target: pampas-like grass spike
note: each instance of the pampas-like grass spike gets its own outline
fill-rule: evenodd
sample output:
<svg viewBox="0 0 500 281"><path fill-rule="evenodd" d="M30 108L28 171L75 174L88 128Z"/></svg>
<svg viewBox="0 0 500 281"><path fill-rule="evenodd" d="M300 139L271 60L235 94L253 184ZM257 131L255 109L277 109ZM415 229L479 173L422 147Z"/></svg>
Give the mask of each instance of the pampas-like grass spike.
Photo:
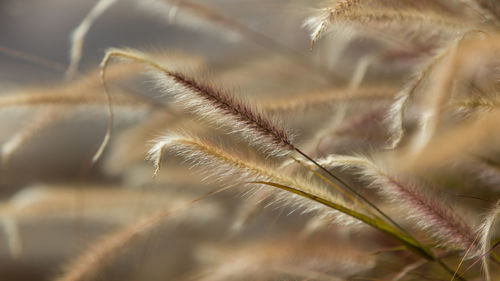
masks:
<svg viewBox="0 0 500 281"><path fill-rule="evenodd" d="M390 26L394 26L398 28L405 26L405 32L413 36L420 34L429 37L428 26L432 26L434 32L441 34L449 34L462 33L468 29L475 23L468 23L467 19L453 17L430 9L423 11L414 8L402 9L388 8L386 3L380 3L374 7L365 7L366 3L360 3L363 1L345 0L334 1L332 5L321 9L316 15L309 18L304 22L303 26L308 28L311 32L311 49L313 48L316 41L332 26L341 24L354 25L361 29L375 29ZM385 39L393 39L386 36Z"/></svg>
<svg viewBox="0 0 500 281"><path fill-rule="evenodd" d="M416 187L402 181L391 175L368 159L363 157L330 155L318 162L326 167L349 168L354 168L359 169L362 177L370 182L370 186L375 187L379 193L389 200L397 202L401 209L408 213L410 219L415 220L420 228L425 230L445 245L466 249L470 247L474 247L475 235L470 226L449 207L443 204L437 200L425 195ZM477 250L473 250L474 255L478 254ZM402 200L407 204L401 204Z"/></svg>
<svg viewBox="0 0 500 281"><path fill-rule="evenodd" d="M287 132L278 126L273 121L255 108L250 107L248 104L232 96L206 84L204 84L181 74L173 73L169 75L175 84L171 85L168 81L160 80L159 82L163 89L176 97L177 102L192 110L200 116L220 125L228 126L235 132L239 133L247 140L256 145L263 147L265 151L279 156L286 155L295 148L290 139Z"/></svg>
<svg viewBox="0 0 500 281"><path fill-rule="evenodd" d="M347 206L351 209L355 208L343 200L337 195L331 192L330 188L311 181L306 182L299 175L293 178L278 172L272 167L263 163L253 163L248 160L229 153L224 149L207 142L194 137L177 134L170 134L157 139L149 153L149 159L155 162L156 171L160 170L160 165L166 149L181 156L191 163L195 166L205 167L212 174L216 174L218 180L230 185L248 185L252 187L256 186L258 182L275 182L287 186L295 188L301 191L324 199L339 205ZM309 212L326 209L321 205L284 191L279 191L274 200L279 202L284 200L289 206L294 206L302 209L306 212ZM336 221L348 224L359 222L333 209L329 209L330 214L332 214Z"/></svg>
<svg viewBox="0 0 500 281"><path fill-rule="evenodd" d="M237 133L243 138L271 155L282 156L286 155L295 150L295 146L293 145L288 133L263 113L252 107L248 104L210 85L200 82L181 73L171 71L156 63L140 52L115 49L109 49L102 64L104 74L109 58L116 57L144 63L153 68L157 83L166 94L173 96L175 102L186 109L191 111L203 119L223 127L229 128L231 133Z"/></svg>
<svg viewBox="0 0 500 281"><path fill-rule="evenodd" d="M313 49L316 41L320 39L322 35L326 30L335 16L347 13L351 9L358 6L361 1L359 0L339 0L331 7L321 9L320 13L313 17L311 17L304 22L303 26L310 28L311 32L311 50Z"/></svg>

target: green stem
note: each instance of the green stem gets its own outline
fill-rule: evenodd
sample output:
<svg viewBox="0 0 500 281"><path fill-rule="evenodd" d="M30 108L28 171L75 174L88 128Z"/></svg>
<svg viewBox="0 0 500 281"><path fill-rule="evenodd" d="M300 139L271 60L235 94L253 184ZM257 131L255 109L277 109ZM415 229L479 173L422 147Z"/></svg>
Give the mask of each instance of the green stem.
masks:
<svg viewBox="0 0 500 281"><path fill-rule="evenodd" d="M448 272L453 276L462 281L466 281L466 279L460 275L456 275L454 271L449 268L444 262L437 257L427 248L410 235L403 234L386 222L377 217L373 218L345 207L312 194L299 190L295 188L271 182L259 181L254 182L255 183L269 185L298 195L312 200L334 209L357 219L394 238L399 241L411 251L425 259L431 261L435 261Z"/></svg>
<svg viewBox="0 0 500 281"><path fill-rule="evenodd" d="M358 219L378 229L383 232L388 234L403 243L410 250L428 260L435 261L448 272L453 276L457 275L447 265L438 258L427 248L420 243L412 235L376 206L358 192L353 189L337 176L322 166L313 159L299 149L295 148L296 151L320 169L326 173L348 190L358 197L364 202L374 209L394 226L403 233L398 233L395 229L379 218L373 219L359 213L355 212L337 204L328 201L313 195L289 187L289 191L308 198L333 208ZM459 275L455 276L460 280L465 281L465 278Z"/></svg>
<svg viewBox="0 0 500 281"><path fill-rule="evenodd" d="M361 213L357 212L338 204L332 202L312 194L287 186L271 182L258 181L253 183L263 184L273 186L312 200L332 208L357 219L389 235L401 242L410 250L422 257L428 260L434 261L436 258L433 253L422 245L412 237L401 233L392 226L377 217L375 218L369 217Z"/></svg>
<svg viewBox="0 0 500 281"><path fill-rule="evenodd" d="M498 263L500 263L500 257L492 250L490 254L491 254L491 256L494 260L495 261ZM499 242L500 244L500 238L498 238L494 240L491 245L493 248L493 246L498 244Z"/></svg>
<svg viewBox="0 0 500 281"><path fill-rule="evenodd" d="M322 166L306 154L301 151L300 149L296 148L295 149L296 151L308 160L330 176L346 189L350 191L352 193L375 210L386 219L405 234L411 237L411 234L402 227L386 214L376 206L358 192L356 191L348 185L341 179L337 176Z"/></svg>

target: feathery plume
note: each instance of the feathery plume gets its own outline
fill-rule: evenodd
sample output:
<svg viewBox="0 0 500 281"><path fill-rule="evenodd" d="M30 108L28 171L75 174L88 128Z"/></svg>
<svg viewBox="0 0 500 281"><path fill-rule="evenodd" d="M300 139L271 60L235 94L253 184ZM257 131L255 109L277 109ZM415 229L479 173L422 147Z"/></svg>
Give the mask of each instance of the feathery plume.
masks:
<svg viewBox="0 0 500 281"><path fill-rule="evenodd" d="M236 133L252 144L275 156L284 156L295 150L295 146L293 145L288 133L282 128L276 122L248 104L210 85L203 83L179 73L171 71L163 67L151 60L141 53L136 51L127 51L116 49L109 49L102 64L104 74L108 59L115 57L121 58L144 63L154 69L154 74L157 79L157 83L166 94L171 95L176 103L204 119L223 127L230 128L230 133Z"/></svg>
<svg viewBox="0 0 500 281"><path fill-rule="evenodd" d="M245 139L258 146L263 147L265 151L278 156L282 156L287 154L295 148L290 139L288 133L263 113L244 102L207 84L203 84L191 78L185 76L181 74L174 73L172 74L166 74L174 81L173 85L167 81L163 80L158 81L163 89L170 94L174 95L177 102L192 110L198 115L220 125L224 125L230 127L233 132L238 133Z"/></svg>
<svg viewBox="0 0 500 281"><path fill-rule="evenodd" d="M415 220L418 226L446 245L454 246L463 249L467 249L474 245L475 237L474 233L470 227L463 219L453 212L450 206L446 206L434 199L424 194L416 187L402 181L391 175L378 166L367 158L350 156L331 155L319 161L320 164L326 167L339 168L354 168L359 169L362 177L371 183L370 186L376 188L377 192L386 198L393 201L398 201L398 206L401 206L408 214L410 219ZM401 204L403 200L407 204Z"/></svg>
<svg viewBox="0 0 500 281"><path fill-rule="evenodd" d="M324 199L341 206L347 206L352 209L353 207L331 191L331 189L318 183L312 182L305 182L299 177L290 177L277 172L272 166L261 163L253 163L247 160L229 153L225 150L206 141L193 137L176 134L172 134L161 137L157 140L149 152L149 159L155 162L156 172L161 168L162 159L166 150L171 151L190 162L195 166L207 167L211 174L216 174L219 181L233 183L229 185L245 185L255 187L256 183L263 182L274 182L285 186L292 187L305 193ZM281 190L275 195L275 202L286 202L288 206L294 206L304 210L304 212L314 212L318 210L325 210L324 207L311 201ZM344 223L358 223L357 221L343 214L336 210L331 209L329 212L335 219ZM218 173L212 173L211 168L215 168Z"/></svg>
<svg viewBox="0 0 500 281"><path fill-rule="evenodd" d="M338 1L331 7L327 7L320 10L316 16L311 17L304 22L303 26L308 28L311 32L311 49L316 41L331 27L337 27L341 26L349 30L348 26L353 26L354 28L365 32L365 36L373 36L373 31L390 28L397 29L399 33L408 36L417 37L437 38L445 36L453 36L457 33L462 33L471 28L475 23L463 18L458 18L431 10L421 11L417 9L396 9L384 7L370 7L364 8L360 1L353 1L345 0L343 1ZM391 42L395 41L400 45L402 45L411 50L414 46L405 43L405 42L385 33L376 32L379 39L385 39Z"/></svg>
<svg viewBox="0 0 500 281"><path fill-rule="evenodd" d="M348 13L350 9L357 8L360 4L361 0L339 0L331 7L321 9L319 13L315 16L309 18L304 22L303 26L308 27L311 31L311 44L310 49L312 50L316 41L320 39L323 34L331 23L334 17L344 14Z"/></svg>
<svg viewBox="0 0 500 281"><path fill-rule="evenodd" d="M158 169L166 148L169 148L195 165L206 167L219 167L218 178L229 180L237 174L240 181L234 181L233 184L261 184L276 187L283 196L277 195L280 200L286 200L287 205L301 209L305 212L312 212L328 210L332 215L335 221L353 223L361 221L389 235L403 243L420 256L430 260L436 259L431 252L412 237L395 229L380 218L364 214L365 210L358 212L354 205L349 204L333 193L329 187L320 185L313 182L304 182L300 177L292 178L278 173L271 167L260 164L255 164L234 156L217 147L192 137L186 137L179 135L169 135L158 140L151 150L149 158L155 162ZM322 179L326 179L317 173Z"/></svg>

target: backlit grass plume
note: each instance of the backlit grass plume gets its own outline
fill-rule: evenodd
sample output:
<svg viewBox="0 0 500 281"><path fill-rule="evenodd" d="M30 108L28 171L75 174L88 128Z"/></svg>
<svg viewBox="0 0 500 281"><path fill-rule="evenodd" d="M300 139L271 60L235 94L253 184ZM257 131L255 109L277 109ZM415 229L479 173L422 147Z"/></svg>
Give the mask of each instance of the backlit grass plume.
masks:
<svg viewBox="0 0 500 281"><path fill-rule="evenodd" d="M347 207L347 209L355 207L349 205L338 195L332 192L330 188L317 182L311 181L306 182L299 177L291 177L279 172L273 167L264 163L255 163L249 160L237 156L221 147L217 147L209 142L200 139L178 134L171 134L160 138L155 143L149 153L149 158L154 161L157 171L159 170L165 151L170 151L181 156L196 167L214 167L213 171L207 169L206 174L215 174L218 181L229 184L230 186L239 185L253 186L265 184L266 182L275 183L295 189L312 196L319 197L330 202L335 205ZM324 208L321 206L310 202L290 193L281 191L279 195L274 196L273 200L279 202L283 201L285 204L299 207L308 212ZM339 217L339 221L343 221L349 223L353 223L351 219L333 209L331 211L334 217Z"/></svg>
<svg viewBox="0 0 500 281"><path fill-rule="evenodd" d="M443 243L448 246L466 250L473 248L472 255L478 255L478 250L475 244L475 234L470 225L467 224L464 219L457 215L447 203L443 202L443 198L436 200L436 196L425 194L420 190L424 189L418 185L406 182L398 178L383 170L382 166L376 164L368 159L363 157L345 156L336 156L332 155L324 159L318 160L322 165L333 168L338 167L346 169L349 168L356 168L363 179L373 188L386 199L397 204L401 210L405 212L410 220L414 221L418 227L425 230L433 236L439 243Z"/></svg>
<svg viewBox="0 0 500 281"><path fill-rule="evenodd" d="M0 161L0 280L55 280L62 281L125 280L339 280L434 280L487 281L500 280L499 232L500 166L500 2L495 0L355 0L304 1L132 0L53 1L23 5L22 1L6 0L0 11L2 26L0 53Z"/></svg>
<svg viewBox="0 0 500 281"><path fill-rule="evenodd" d="M219 126L223 126L230 129L231 133L236 133L256 146L271 154L282 156L287 154L295 149L287 132L263 113L252 107L247 103L209 84L200 82L179 72L170 71L154 62L139 52L133 51L125 51L117 49L112 49L107 52L106 57L102 63L104 72L109 58L116 57L144 63L153 68L159 87L164 93L173 97L175 102L186 109L191 111L201 118Z"/></svg>

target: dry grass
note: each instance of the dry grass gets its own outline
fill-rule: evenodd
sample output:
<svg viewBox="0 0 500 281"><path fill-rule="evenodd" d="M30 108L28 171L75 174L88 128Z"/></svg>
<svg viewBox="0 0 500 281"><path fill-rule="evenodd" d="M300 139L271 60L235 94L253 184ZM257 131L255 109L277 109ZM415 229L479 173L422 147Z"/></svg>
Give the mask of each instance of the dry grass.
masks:
<svg viewBox="0 0 500 281"><path fill-rule="evenodd" d="M500 4L492 0L387 0L275 1L206 2L157 0L129 1L97 0L73 31L65 35L70 39L68 68L45 58L0 46L0 52L16 61L59 72L59 79L12 87L0 96L2 141L1 156L5 191L0 203L0 221L4 231L5 256L0 256L25 271L41 260L50 269L36 275L37 279L69 281L88 280L492 280L500 279L500 257L496 254L500 233L497 229L500 174L499 135ZM161 44L129 42L135 49L106 46L100 65L86 61L85 48L103 20L113 19L115 9L159 19L155 25L175 25L179 43L191 38L202 55L185 47L181 53ZM58 159L66 159L73 176L65 176L58 166ZM16 273L0 274L2 280L25 280ZM81 241L70 243L71 231L82 232ZM224 39L217 50L210 43L211 38ZM99 124L99 129L66 124ZM30 177L30 165L43 171ZM310 32L309 43L303 30Z"/></svg>

